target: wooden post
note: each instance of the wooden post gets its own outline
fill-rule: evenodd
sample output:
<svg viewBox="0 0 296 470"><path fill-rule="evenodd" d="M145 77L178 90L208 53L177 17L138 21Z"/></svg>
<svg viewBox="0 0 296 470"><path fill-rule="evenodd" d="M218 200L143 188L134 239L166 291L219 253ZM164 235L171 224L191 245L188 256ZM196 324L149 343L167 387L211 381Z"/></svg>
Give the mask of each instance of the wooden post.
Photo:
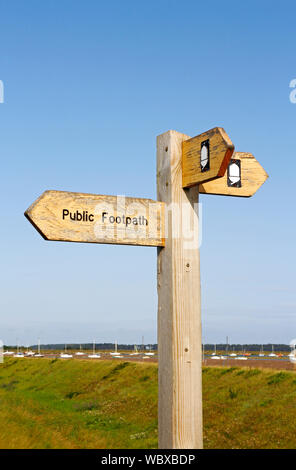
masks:
<svg viewBox="0 0 296 470"><path fill-rule="evenodd" d="M188 218L195 222L195 227L198 227L198 216L193 206L198 202L198 186L182 190L182 142L191 137L174 131L169 131L157 137L157 184L158 200L165 202L169 212L166 218L166 239L164 248L158 248L158 324L159 386L158 404L159 432L159 449L202 449L202 387L201 368L202 362L201 339L200 273L199 251L197 246L192 247L183 233L182 226L188 224Z"/></svg>

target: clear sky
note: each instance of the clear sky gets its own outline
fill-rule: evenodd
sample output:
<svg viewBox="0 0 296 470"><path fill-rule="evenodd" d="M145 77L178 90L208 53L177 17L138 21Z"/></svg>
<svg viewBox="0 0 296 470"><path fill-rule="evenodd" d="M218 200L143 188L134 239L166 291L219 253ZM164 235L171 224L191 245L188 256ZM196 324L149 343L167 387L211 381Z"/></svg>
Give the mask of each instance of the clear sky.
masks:
<svg viewBox="0 0 296 470"><path fill-rule="evenodd" d="M1 257L0 284L0 337L6 343L15 345L17 337L21 343L58 342L112 341L141 343L143 334L146 343L156 342L157 297L156 290L156 248L151 248L45 242L24 217L22 212L46 189L155 198L156 135L172 129L194 136L216 126L223 126L239 151L252 152L271 177L252 199L246 199L201 195L203 207L203 240L201 251L203 338L205 342L224 342L227 334L231 342L287 343L296 336L295 251L295 184L296 170L295 139L296 105L289 101L289 82L296 77L295 56L295 2L248 1L202 2L186 0L112 1L78 0L1 0L0 5L0 77L4 85L4 103L0 104L0 152L1 158L0 189L2 205L0 216Z"/></svg>

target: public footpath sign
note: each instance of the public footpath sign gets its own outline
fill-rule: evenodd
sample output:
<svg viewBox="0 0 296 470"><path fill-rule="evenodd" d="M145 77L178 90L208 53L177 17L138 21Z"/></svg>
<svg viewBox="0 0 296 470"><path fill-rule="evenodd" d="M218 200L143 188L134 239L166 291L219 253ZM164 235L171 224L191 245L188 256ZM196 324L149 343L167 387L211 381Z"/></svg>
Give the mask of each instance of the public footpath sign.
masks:
<svg viewBox="0 0 296 470"><path fill-rule="evenodd" d="M158 432L160 449L201 449L203 445L202 412L202 353L199 236L200 229L198 207L199 193L248 197L253 195L264 182L269 177L251 153L234 152L234 146L225 131L220 126L192 138L175 131L169 131L157 137L157 201L145 199L54 191L46 191L26 210L25 215L42 236L47 240L75 242L124 244L157 247L158 335Z"/></svg>
<svg viewBox="0 0 296 470"><path fill-rule="evenodd" d="M77 242L121 244L152 246L164 246L164 204L147 199L139 199L120 196L113 196L86 194L61 191L46 191L26 210L25 215L33 225L46 240Z"/></svg>

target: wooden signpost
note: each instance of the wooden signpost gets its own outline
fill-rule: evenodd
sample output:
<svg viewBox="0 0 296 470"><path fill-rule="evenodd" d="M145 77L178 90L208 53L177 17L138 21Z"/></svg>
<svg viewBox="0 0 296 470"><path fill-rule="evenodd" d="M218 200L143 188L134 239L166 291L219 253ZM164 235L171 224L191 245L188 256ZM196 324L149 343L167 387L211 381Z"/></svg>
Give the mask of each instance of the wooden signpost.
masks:
<svg viewBox="0 0 296 470"><path fill-rule="evenodd" d="M197 449L203 447L202 424L202 356L199 246L198 242L199 228L198 205L199 193L249 197L255 193L268 176L252 154L234 153L234 146L223 129L218 127L193 138L175 131L169 131L157 137L157 191L158 201L144 199L53 191L45 191L24 214L46 240L71 241L75 242L123 244L158 247L157 266L158 312L158 344L159 396L158 412L159 430L159 449Z"/></svg>
<svg viewBox="0 0 296 470"><path fill-rule="evenodd" d="M182 189L182 143L190 137L174 131L169 131L157 138L157 191L158 199L165 202L168 209L165 248L158 250L158 378L159 390L158 399L159 449L193 449L202 448L202 391L201 370L202 364L201 343L200 265L198 243L198 214L195 209L198 202L198 185L187 190ZM184 227L191 224L194 229L193 238L189 241Z"/></svg>

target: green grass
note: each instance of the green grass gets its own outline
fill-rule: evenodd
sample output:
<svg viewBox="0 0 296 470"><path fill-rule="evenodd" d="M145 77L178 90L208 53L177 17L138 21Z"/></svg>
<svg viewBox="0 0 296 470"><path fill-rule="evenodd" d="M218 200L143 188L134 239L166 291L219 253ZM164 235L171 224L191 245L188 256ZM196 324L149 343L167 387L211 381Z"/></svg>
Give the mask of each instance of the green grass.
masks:
<svg viewBox="0 0 296 470"><path fill-rule="evenodd" d="M68 361L44 359L22 360L7 359L0 368L0 448L151 448L157 446L157 368L152 365L128 362L106 361L95 363L88 361ZM143 376L147 377L146 381L141 380Z"/></svg>
<svg viewBox="0 0 296 470"><path fill-rule="evenodd" d="M95 362L79 360L67 360L37 359L7 359L0 366L0 448L157 448L157 365L113 360ZM203 371L204 439L205 448L296 448L296 380L294 372L289 372L230 367L226 368L205 367Z"/></svg>
<svg viewBox="0 0 296 470"><path fill-rule="evenodd" d="M215 368L209 367L203 370L204 435L204 444L206 448L295 448L296 444L296 384L294 372L275 372L271 370L240 368Z"/></svg>

